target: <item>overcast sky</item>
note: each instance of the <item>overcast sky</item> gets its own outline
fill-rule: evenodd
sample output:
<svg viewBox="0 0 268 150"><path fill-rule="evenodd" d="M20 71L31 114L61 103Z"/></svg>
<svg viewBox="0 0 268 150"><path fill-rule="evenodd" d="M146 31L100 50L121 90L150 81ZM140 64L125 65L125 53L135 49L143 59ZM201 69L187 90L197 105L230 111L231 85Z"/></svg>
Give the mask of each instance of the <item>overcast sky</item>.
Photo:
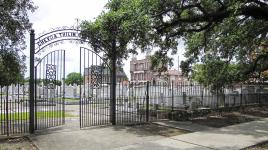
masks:
<svg viewBox="0 0 268 150"><path fill-rule="evenodd" d="M77 24L76 19L83 20L93 20L103 11L104 7L108 0L67 0L34 0L35 5L39 8L32 14L30 14L30 19L33 24L33 28L36 34L37 35L46 31L52 28L66 26L71 26ZM50 51L62 49L66 50L66 75L71 72L79 72L79 51L80 45L72 44L68 43L62 44L45 50ZM184 49L182 45L178 45L178 54L175 56L173 56L174 60L174 68L178 68L178 55L181 61L184 57L182 56ZM130 76L129 69L130 65L129 64L131 57L129 59L124 61L124 69L129 78ZM136 57L140 59L144 58L145 54L141 54ZM25 52L29 57L29 48ZM29 38L29 36L26 37Z"/></svg>

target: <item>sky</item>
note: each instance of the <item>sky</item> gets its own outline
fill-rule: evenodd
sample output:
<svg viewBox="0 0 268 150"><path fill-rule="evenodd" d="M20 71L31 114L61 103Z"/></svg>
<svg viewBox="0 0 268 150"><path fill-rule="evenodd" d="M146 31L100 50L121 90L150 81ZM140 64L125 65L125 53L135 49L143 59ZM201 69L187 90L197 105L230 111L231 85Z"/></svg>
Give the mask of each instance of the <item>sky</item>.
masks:
<svg viewBox="0 0 268 150"><path fill-rule="evenodd" d="M39 7L33 14L29 14L30 20L33 24L33 28L36 34L36 37L41 34L53 28L65 26L70 26L77 25L77 19L81 21L82 20L89 20L93 21L104 9L104 7L108 0L67 0L34 0L34 4ZM66 52L66 76L71 72L79 72L79 50L81 45L73 44L67 42L56 46L46 48L44 53L49 53L47 52L57 50L64 49ZM178 54L173 56L174 60L174 64L173 68L178 68L178 55L181 61L185 58L183 57L184 47L182 43L178 46ZM128 60L123 61L124 65L123 67L128 77L130 78L130 71L129 73L131 55ZM27 39L28 47L25 53L29 57L29 35L26 35ZM145 56L145 54L139 54L136 59L143 59ZM86 45L82 45L88 48L91 48Z"/></svg>

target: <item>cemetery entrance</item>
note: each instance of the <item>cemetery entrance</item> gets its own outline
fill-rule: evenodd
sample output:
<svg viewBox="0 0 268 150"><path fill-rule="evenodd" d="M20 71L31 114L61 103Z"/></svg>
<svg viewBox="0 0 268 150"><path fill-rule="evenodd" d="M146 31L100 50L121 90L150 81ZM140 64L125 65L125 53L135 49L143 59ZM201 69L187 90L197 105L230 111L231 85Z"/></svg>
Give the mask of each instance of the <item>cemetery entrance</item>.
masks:
<svg viewBox="0 0 268 150"><path fill-rule="evenodd" d="M77 48L77 51L72 53L80 53L80 64L76 65L81 75L81 84L76 85L76 89L67 88L65 84L66 73L65 72L65 50L50 51L48 54L43 54L46 52L44 48L66 40L71 41L76 41L83 42L79 36L79 29L64 27L55 29L36 38L33 30L31 31L30 48L30 71L29 114L29 132L32 133L36 130L40 130L65 124L65 119L66 115L65 110L65 103L66 96L69 98L79 98L79 112L80 128L83 128L91 126L110 124L113 119L110 114L110 107L112 99L114 99L111 91L111 67L103 59L101 54L84 47ZM77 94L73 94L75 90Z"/></svg>
<svg viewBox="0 0 268 150"><path fill-rule="evenodd" d="M77 93L79 93L72 97L79 98L79 112L80 128L92 126L112 124L112 125L121 124L121 125L130 124L142 123L149 120L149 93L148 91L149 83L145 88L147 92L143 89L140 93L142 95L136 95L136 88L139 86L134 86L119 80L117 82L117 73L120 73L120 68L116 69L117 58L114 51L110 52L103 51L99 52L80 46L80 48L74 49L73 53L80 53L80 61L77 66L82 77L82 82L78 84ZM67 41L78 44L88 43L80 37L80 30L76 27L62 27L53 29L51 31L43 33L36 38L35 35L34 30L31 31L30 38L30 72L28 104L29 108L28 114L29 132L32 133L36 130L44 129L65 124L66 111L65 113L66 93L71 94L74 90L66 91L65 79L66 75L65 68L65 50L48 51L44 48L50 48L56 45L62 44L62 42ZM110 56L108 59L104 59L103 55Z"/></svg>
<svg viewBox="0 0 268 150"><path fill-rule="evenodd" d="M116 68L117 59L113 51L108 54L103 51L98 53L90 49L81 46L73 50L73 53L79 53L79 61L76 65L81 75L82 82L75 86L75 88L65 85L66 69L65 57L66 55L65 50L53 50L52 46L61 44L65 41L80 44L84 42L79 35L80 30L75 27L64 27L60 28L56 28L35 37L34 29L30 33L30 76L29 80L24 80L18 79L17 83L10 83L0 86L0 135L11 135L29 133L34 133L35 130L41 130L62 125L66 123L65 117L69 117L67 112L65 112L66 101L67 97L79 99L77 105L79 108L77 109L79 120L77 123L82 128L91 126L106 125L110 124L115 125L138 124L148 122L149 118L149 82L141 85L130 84L129 82L124 82L125 76L120 77L122 68ZM104 55L112 57L107 60L103 58ZM49 48L48 52L45 48Z"/></svg>

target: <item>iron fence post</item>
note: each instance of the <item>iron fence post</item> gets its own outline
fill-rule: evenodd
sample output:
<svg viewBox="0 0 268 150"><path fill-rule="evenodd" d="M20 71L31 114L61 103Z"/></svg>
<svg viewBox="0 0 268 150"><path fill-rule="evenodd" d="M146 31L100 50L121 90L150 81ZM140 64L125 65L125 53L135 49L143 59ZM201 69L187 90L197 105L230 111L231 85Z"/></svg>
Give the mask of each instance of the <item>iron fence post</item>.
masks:
<svg viewBox="0 0 268 150"><path fill-rule="evenodd" d="M35 103L34 101L34 106L35 110L37 110L37 90L34 90L35 94L34 95ZM33 113L35 113L35 119L34 121L35 123L34 122L35 130L37 130L37 118L36 111ZM34 76L37 77L37 68L36 66L34 70L35 74ZM34 84L35 87L33 88L37 89L37 80L34 81L35 85Z"/></svg>
<svg viewBox="0 0 268 150"><path fill-rule="evenodd" d="M240 106L242 106L242 84L239 86L241 86L240 95Z"/></svg>
<svg viewBox="0 0 268 150"><path fill-rule="evenodd" d="M111 120L110 118L112 125L116 125L116 59L117 61L116 54L116 41L114 40L112 45L113 47L112 46L111 63L111 90L110 97L111 95L110 111L111 112L110 114Z"/></svg>
<svg viewBox="0 0 268 150"><path fill-rule="evenodd" d="M202 104L203 106L204 98L204 88L202 88L201 94L201 98Z"/></svg>
<svg viewBox="0 0 268 150"><path fill-rule="evenodd" d="M172 94L171 92L172 96L172 111L174 111L174 90L173 92L174 88L174 82L172 80L172 84L171 82L172 86L171 87L172 92L171 90Z"/></svg>
<svg viewBox="0 0 268 150"><path fill-rule="evenodd" d="M63 86L63 90L62 93L63 91L62 100L63 105L61 106L63 107L62 110L63 108L62 114L63 124L65 124L65 51L62 52L64 52L63 55L64 55L63 58L63 79L62 80L63 84L62 82ZM80 84L81 86L81 83Z"/></svg>
<svg viewBox="0 0 268 150"><path fill-rule="evenodd" d="M218 88L217 86L216 97L217 103L216 107L219 108L219 101L218 92Z"/></svg>
<svg viewBox="0 0 268 150"><path fill-rule="evenodd" d="M34 121L34 61L35 45L35 35L34 30L31 30L30 37L30 78L29 87L30 85L29 93L30 91L29 96L29 113L30 111L29 118L29 131L31 134L34 133L34 126L35 128Z"/></svg>
<svg viewBox="0 0 268 150"><path fill-rule="evenodd" d="M149 81L147 81L146 90L147 91L146 94L146 122L149 122Z"/></svg>
<svg viewBox="0 0 268 150"><path fill-rule="evenodd" d="M261 104L260 95L261 90L260 83L259 84L259 88L257 89L259 89L257 93L258 101L259 106Z"/></svg>
<svg viewBox="0 0 268 150"><path fill-rule="evenodd" d="M9 91L8 93L9 89L9 86L7 86L6 95L6 109L5 107L6 111L5 109L6 113L5 111L6 115L5 118L6 116L6 124L7 128L6 126L7 133L7 136L9 136L9 124L10 126L9 121L9 113L8 109L9 105L8 107L8 103Z"/></svg>
<svg viewBox="0 0 268 150"><path fill-rule="evenodd" d="M224 87L222 92L223 96L223 106L226 107L226 100L225 89Z"/></svg>
<svg viewBox="0 0 268 150"><path fill-rule="evenodd" d="M81 95L82 91L81 93L82 89L82 85L84 81L81 81L80 85L79 83L79 100L80 98L79 103L79 120L80 128L82 128L82 111L81 113L82 109L81 107L82 103L82 93ZM82 52L82 48L80 46L80 56L79 60L80 58L79 67L79 72L81 76L82 74L82 68L81 70L82 66L81 61L82 61L81 56Z"/></svg>

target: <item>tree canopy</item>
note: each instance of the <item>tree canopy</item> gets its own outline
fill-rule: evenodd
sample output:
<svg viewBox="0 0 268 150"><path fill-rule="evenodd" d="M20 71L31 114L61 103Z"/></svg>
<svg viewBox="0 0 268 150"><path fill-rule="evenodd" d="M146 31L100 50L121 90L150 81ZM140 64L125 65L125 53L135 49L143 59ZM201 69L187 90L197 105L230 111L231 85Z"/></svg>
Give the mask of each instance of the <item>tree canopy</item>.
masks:
<svg viewBox="0 0 268 150"><path fill-rule="evenodd" d="M11 51L7 52L2 52L2 50L0 50L0 84L1 86L5 86L9 85L13 83L17 83L19 81L23 79L23 73L25 68L18 58L16 57L20 57L17 54L17 53Z"/></svg>
<svg viewBox="0 0 268 150"><path fill-rule="evenodd" d="M214 90L221 87L227 86L233 83L234 82L242 81L243 80L239 73L238 65L236 64L229 64L224 61L210 59L204 64L197 64L193 66L193 70L191 76L192 80L197 82L205 86L209 86Z"/></svg>
<svg viewBox="0 0 268 150"><path fill-rule="evenodd" d="M1 0L0 3L0 58L1 62L0 67L1 80L10 82L16 80L17 80L17 75L21 75L25 69L23 62L25 58L20 52L25 49L26 45L25 44L25 33L31 28L31 24L29 21L28 12L33 12L36 8L31 0ZM6 85L7 82L3 83L0 83Z"/></svg>
<svg viewBox="0 0 268 150"><path fill-rule="evenodd" d="M195 1L191 0L167 0L163 1L157 0L111 0L107 5L108 11L105 11L95 22L88 34L95 33L99 39L101 37L110 38L104 34L110 31L118 31L114 33L124 33L122 37L123 42L119 40L116 42L118 46L120 42L125 43L129 41L139 46L143 49L153 48L158 51L153 58L158 60L157 65L169 62L167 54L169 50L174 54L178 49L178 41L183 40L185 44L186 50L185 54L186 60L181 63L181 67L185 74L192 72L194 64L202 63L210 67L210 60L218 60L226 64L217 67L223 71L226 65L235 63L239 75L243 75L242 79L246 80L256 76L256 72L260 73L268 69L268 2L264 0L199 0ZM126 44L121 50L126 54L130 52ZM96 27L105 27L105 33ZM104 45L110 42L103 42ZM97 39L94 43L99 43ZM110 21L108 23L103 20ZM101 31L99 34L95 32ZM254 55L254 59L250 56Z"/></svg>
<svg viewBox="0 0 268 150"><path fill-rule="evenodd" d="M1 47L12 48L18 47L19 49L17 50L22 50L19 48L23 48L25 43L24 38L25 40L25 32L31 29L31 24L28 17L28 13L29 11L33 12L35 10L35 6L34 6L32 1L30 0L1 0L0 3L0 27L1 25L0 32L0 43Z"/></svg>
<svg viewBox="0 0 268 150"><path fill-rule="evenodd" d="M186 74L192 70L192 64L201 62L208 67L212 65L210 60L221 60L225 65L219 65L217 68L224 72L228 64L235 62L239 65L238 69L240 74L244 75L245 79L250 78L257 72L261 72L268 69L268 53L267 49L268 39L268 3L261 0L238 0L234 1L226 0L202 0L198 1L182 0L170 0L168 1L158 1L149 13L152 13L152 20L155 24L153 26L159 34L166 34L170 38L181 38L185 41L186 49L185 57L188 58L182 64L182 69ZM249 56L255 55L254 60Z"/></svg>
<svg viewBox="0 0 268 150"><path fill-rule="evenodd" d="M67 85L75 85L73 84L80 85L82 83L83 79L80 73L73 72L68 74L66 79L65 82Z"/></svg>
<svg viewBox="0 0 268 150"><path fill-rule="evenodd" d="M137 50L139 49L144 52L145 51L150 50L154 47L160 46L161 37L157 38L152 34L150 32L151 29L149 17L146 15L146 8L140 0L110 0L107 4L102 14L97 17L95 21L84 21L81 23L82 33L81 31L82 38L86 39L90 43L94 50L98 52L101 51L107 52L106 53L107 58L111 58L112 54L116 53L117 58L120 60L126 58L131 54L137 54ZM158 42L152 42L154 41L151 39L158 40Z"/></svg>

